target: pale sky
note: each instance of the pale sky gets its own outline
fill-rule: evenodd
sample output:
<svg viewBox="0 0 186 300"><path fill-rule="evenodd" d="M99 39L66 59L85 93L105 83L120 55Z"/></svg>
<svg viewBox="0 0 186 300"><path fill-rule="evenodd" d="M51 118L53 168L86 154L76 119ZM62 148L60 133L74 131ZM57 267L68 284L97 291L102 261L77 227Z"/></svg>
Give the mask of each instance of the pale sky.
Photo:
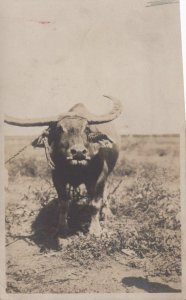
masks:
<svg viewBox="0 0 186 300"><path fill-rule="evenodd" d="M117 121L120 131L124 133L141 134L178 133L183 123L184 115L180 33L179 4L174 4L155 6L146 8L146 0L27 0L7 0L2 4L0 33L1 39L1 95L4 112L15 117L29 118L56 115L68 110L73 105L78 102L82 102L93 112L98 114L106 112L112 106L101 96L105 94L112 95L122 100L123 104L123 114ZM5 125L5 134L33 134L42 132L42 128L22 128Z"/></svg>

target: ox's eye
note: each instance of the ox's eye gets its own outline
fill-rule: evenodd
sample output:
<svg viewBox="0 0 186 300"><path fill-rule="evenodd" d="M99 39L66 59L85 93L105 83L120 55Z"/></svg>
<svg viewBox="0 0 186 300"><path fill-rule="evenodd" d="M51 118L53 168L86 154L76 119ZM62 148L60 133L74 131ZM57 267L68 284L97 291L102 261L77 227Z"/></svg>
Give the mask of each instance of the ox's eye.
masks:
<svg viewBox="0 0 186 300"><path fill-rule="evenodd" d="M88 136L91 132L91 131L89 127L88 126L85 128L85 132Z"/></svg>
<svg viewBox="0 0 186 300"><path fill-rule="evenodd" d="M58 134L65 132L64 128L60 125L59 126L58 125L56 129L57 133L60 133Z"/></svg>
<svg viewBox="0 0 186 300"><path fill-rule="evenodd" d="M69 148L69 144L68 140L62 140L60 143L60 145L62 149L66 149Z"/></svg>

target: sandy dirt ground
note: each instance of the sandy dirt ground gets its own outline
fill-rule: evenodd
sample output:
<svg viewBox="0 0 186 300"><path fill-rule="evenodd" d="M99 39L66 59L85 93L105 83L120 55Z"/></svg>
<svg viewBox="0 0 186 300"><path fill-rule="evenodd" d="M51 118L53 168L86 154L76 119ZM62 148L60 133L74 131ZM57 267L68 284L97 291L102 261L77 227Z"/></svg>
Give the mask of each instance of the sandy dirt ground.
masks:
<svg viewBox="0 0 186 300"><path fill-rule="evenodd" d="M181 242L180 219L179 154L179 136L123 136L122 138L120 158L114 172L109 179L109 199L112 215L108 222L100 221L104 232L100 238L89 236L88 231L91 213L84 199L71 205L69 221L71 228L71 233L66 239L56 235L56 231L58 214L56 193L52 184L43 149L34 149L30 147L8 164L9 184L6 190L6 210L5 214L6 228L6 259L7 293L85 293L89 292L102 293L140 293L181 292ZM29 142L32 138L18 137L6 137L5 142L5 155L6 159L12 156L16 151Z"/></svg>

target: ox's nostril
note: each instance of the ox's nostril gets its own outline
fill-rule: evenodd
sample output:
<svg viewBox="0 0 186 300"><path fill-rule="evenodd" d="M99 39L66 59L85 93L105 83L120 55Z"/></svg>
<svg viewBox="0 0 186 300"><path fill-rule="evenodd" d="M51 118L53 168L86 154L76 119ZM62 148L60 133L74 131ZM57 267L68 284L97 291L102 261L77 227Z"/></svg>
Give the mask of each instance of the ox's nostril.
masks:
<svg viewBox="0 0 186 300"><path fill-rule="evenodd" d="M87 150L85 149L81 152L85 155L87 152Z"/></svg>
<svg viewBox="0 0 186 300"><path fill-rule="evenodd" d="M78 152L74 149L71 149L71 154L74 155Z"/></svg>

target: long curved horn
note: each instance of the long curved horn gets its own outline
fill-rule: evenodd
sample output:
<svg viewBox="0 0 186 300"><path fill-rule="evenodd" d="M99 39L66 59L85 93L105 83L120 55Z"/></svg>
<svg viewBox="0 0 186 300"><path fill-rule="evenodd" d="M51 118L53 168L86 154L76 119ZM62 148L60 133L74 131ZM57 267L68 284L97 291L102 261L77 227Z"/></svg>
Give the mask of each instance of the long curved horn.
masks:
<svg viewBox="0 0 186 300"><path fill-rule="evenodd" d="M122 110L122 105L121 101L113 97L105 95L102 95L105 97L109 99L113 102L113 107L111 111L108 114L97 116L90 114L87 117L89 125L90 124L97 124L106 123L111 121L115 119L121 114Z"/></svg>
<svg viewBox="0 0 186 300"><path fill-rule="evenodd" d="M9 116L5 115L4 122L10 125L12 125L24 127L42 126L47 126L58 121L58 117L57 116L55 117L42 118L34 119L22 119L16 118Z"/></svg>

